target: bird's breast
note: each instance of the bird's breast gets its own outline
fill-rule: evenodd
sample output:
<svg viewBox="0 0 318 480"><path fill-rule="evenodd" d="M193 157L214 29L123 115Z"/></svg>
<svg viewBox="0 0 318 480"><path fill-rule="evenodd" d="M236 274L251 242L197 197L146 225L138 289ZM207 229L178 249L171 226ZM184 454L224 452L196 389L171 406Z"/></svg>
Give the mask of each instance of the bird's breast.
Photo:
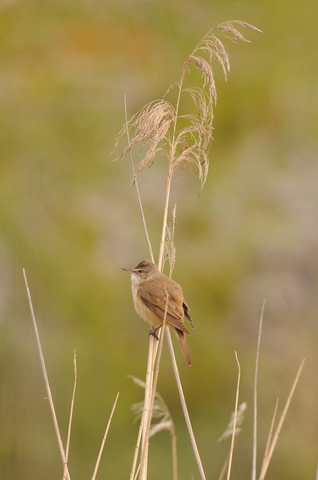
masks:
<svg viewBox="0 0 318 480"><path fill-rule="evenodd" d="M136 311L143 320L147 322L151 325L155 327L161 326L162 324L162 319L155 314L144 302L140 296L138 287L134 289L133 290L133 298L135 309Z"/></svg>

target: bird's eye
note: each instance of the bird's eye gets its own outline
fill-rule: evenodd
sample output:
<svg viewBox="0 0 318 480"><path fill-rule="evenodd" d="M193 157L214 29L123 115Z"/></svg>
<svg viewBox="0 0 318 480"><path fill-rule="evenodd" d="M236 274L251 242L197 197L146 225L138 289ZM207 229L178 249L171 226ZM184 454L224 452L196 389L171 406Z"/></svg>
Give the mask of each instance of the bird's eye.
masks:
<svg viewBox="0 0 318 480"><path fill-rule="evenodd" d="M142 269L140 269L139 268L138 273L142 273Z"/></svg>

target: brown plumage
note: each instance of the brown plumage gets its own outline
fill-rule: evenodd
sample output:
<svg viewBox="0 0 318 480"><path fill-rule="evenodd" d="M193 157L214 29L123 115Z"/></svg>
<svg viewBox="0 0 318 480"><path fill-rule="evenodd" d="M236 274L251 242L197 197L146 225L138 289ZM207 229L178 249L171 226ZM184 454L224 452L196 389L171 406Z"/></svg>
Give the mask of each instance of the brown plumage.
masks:
<svg viewBox="0 0 318 480"><path fill-rule="evenodd" d="M166 306L167 305L166 323L176 331L181 347L188 365L192 365L190 355L186 341L185 334L189 333L184 324L184 316L186 316L193 328L194 326L189 313L189 308L183 296L183 292L180 285L159 271L155 264L147 260L143 260L134 268L123 268L123 270L128 271L131 275L133 298L136 311L143 319L151 324L153 328L148 332L157 338L156 331L161 328L163 324Z"/></svg>

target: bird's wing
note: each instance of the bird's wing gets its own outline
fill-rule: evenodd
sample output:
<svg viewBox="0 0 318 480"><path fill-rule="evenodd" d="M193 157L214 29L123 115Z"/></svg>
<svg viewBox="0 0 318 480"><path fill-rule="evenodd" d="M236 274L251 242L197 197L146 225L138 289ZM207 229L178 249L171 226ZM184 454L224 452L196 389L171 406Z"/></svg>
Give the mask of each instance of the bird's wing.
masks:
<svg viewBox="0 0 318 480"><path fill-rule="evenodd" d="M189 321L193 329L194 327L195 329L195 326L193 322L190 314L189 311L190 310L189 307L185 301L184 299L183 301L183 306L184 314L187 318Z"/></svg>
<svg viewBox="0 0 318 480"><path fill-rule="evenodd" d="M184 313L182 305L182 299L180 306L178 299L183 298L182 292L179 291L180 286L174 283L162 283L161 281L159 286L157 278L156 281L148 280L140 284L140 288L138 289L138 293L141 299L149 309L155 313L159 318L163 320L166 306L167 298L166 293L167 291L168 298L166 322L183 332L188 333L188 332L184 325L183 320Z"/></svg>

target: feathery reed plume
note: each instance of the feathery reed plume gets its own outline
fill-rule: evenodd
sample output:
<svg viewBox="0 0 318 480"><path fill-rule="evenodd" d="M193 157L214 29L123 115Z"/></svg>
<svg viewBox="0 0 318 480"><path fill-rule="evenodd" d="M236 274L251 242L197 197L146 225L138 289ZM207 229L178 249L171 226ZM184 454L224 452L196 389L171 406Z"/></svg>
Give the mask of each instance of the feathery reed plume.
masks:
<svg viewBox="0 0 318 480"><path fill-rule="evenodd" d="M233 20L231 21L227 21L218 25L216 28L220 30L225 33L226 38L227 38L236 43L237 41L250 42L250 40L246 39L242 33L238 30L235 27L235 25L256 31L261 33L262 31L254 26L246 22L238 20Z"/></svg>
<svg viewBox="0 0 318 480"><path fill-rule="evenodd" d="M217 93L213 67L214 58L221 66L225 80L230 70L230 64L228 54L223 43L217 35L217 32L233 41L249 41L236 27L251 29L260 32L259 29L243 21L234 20L220 24L212 29L204 36L184 62L179 82L174 83L165 94L164 98L150 102L140 109L130 120L126 121L118 136L117 145L120 139L127 131L131 132L131 138L119 158L126 157L137 143L141 145L142 150L145 150L143 158L139 164L134 179L139 175L146 166L151 166L155 159L156 154L160 153L160 156L166 156L173 171L191 164L197 167L202 189L206 180L209 166L208 150L212 137L213 127L214 109L217 99ZM202 75L202 85L187 88L183 86L185 75L193 68L198 69ZM188 94L191 98L196 111L194 114L181 115L180 110L181 94ZM177 87L177 98L173 103L165 99L173 90ZM178 121L183 118L183 127L177 128Z"/></svg>
<svg viewBox="0 0 318 480"><path fill-rule="evenodd" d="M168 259L169 265L169 277L171 278L175 263L176 257L176 250L174 242L175 227L176 221L176 203L172 211L172 219L170 223L167 227L166 234L165 247L163 264L163 266Z"/></svg>
<svg viewBox="0 0 318 480"><path fill-rule="evenodd" d="M244 402L239 405L239 406L237 410L236 418L235 433L236 437L241 431L241 427L244 420L245 413L247 408L247 404L248 403ZM234 411L231 415L231 419L222 435L218 438L218 442L220 442L233 435L234 421L235 413Z"/></svg>
<svg viewBox="0 0 318 480"><path fill-rule="evenodd" d="M134 135L126 148L125 148L120 157L123 157L127 155L137 143L141 144L142 148L148 147L147 153L139 165L137 171L136 176L150 163L152 163L156 154L163 149L160 144L164 142L169 128L174 117L174 107L167 101L163 99L148 103L135 115L127 122L125 124L119 134L119 138L128 131L133 131Z"/></svg>

